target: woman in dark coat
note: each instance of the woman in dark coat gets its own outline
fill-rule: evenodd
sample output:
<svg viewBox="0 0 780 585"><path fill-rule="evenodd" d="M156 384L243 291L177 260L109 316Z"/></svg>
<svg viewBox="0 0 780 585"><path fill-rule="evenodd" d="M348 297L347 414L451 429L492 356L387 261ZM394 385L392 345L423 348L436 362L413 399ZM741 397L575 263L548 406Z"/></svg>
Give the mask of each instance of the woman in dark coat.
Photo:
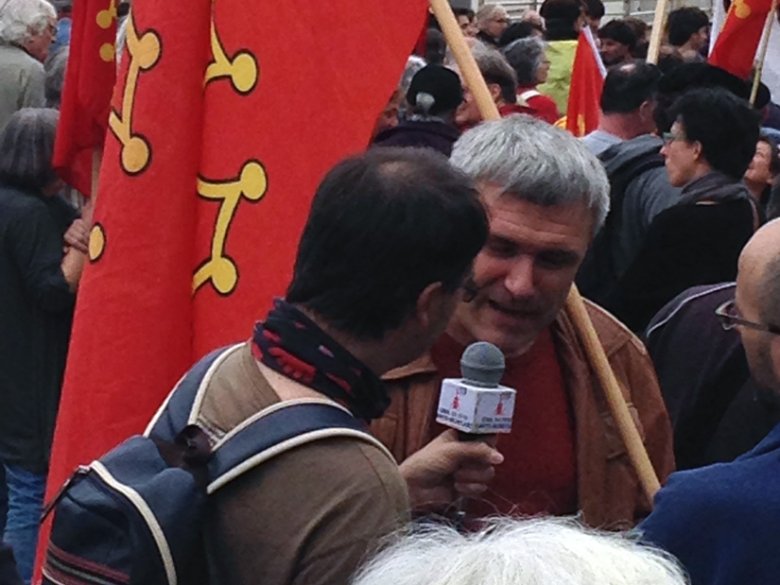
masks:
<svg viewBox="0 0 780 585"><path fill-rule="evenodd" d="M23 581L30 582L50 448L65 361L75 291L83 263L83 255L73 248L64 253L64 235L76 218L75 211L56 195L63 185L54 173L51 163L57 119L57 110L27 108L13 114L0 136L0 459L5 473L9 499L8 513L3 540L12 546Z"/></svg>
<svg viewBox="0 0 780 585"><path fill-rule="evenodd" d="M680 202L657 215L650 226L643 247L621 279L614 295L603 305L634 331L642 331L653 315L678 294L693 286L736 280L738 255L759 224L758 210L741 179L753 156L759 133L759 117L745 101L722 89L702 89L684 94L672 107L673 126L664 136L665 144L661 151L671 185L682 187Z"/></svg>

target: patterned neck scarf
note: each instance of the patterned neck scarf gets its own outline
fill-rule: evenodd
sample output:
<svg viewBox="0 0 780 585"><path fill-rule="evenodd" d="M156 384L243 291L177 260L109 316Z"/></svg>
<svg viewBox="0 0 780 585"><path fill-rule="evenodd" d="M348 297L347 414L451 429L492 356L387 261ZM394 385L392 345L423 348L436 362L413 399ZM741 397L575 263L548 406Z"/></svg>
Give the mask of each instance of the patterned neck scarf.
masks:
<svg viewBox="0 0 780 585"><path fill-rule="evenodd" d="M271 369L291 379L317 391L348 408L356 417L368 421L380 417L389 405L389 397L381 380L369 369L328 335L308 317L292 305L281 299L277 299L264 322L258 322L255 327L252 343L252 350L255 358Z"/></svg>

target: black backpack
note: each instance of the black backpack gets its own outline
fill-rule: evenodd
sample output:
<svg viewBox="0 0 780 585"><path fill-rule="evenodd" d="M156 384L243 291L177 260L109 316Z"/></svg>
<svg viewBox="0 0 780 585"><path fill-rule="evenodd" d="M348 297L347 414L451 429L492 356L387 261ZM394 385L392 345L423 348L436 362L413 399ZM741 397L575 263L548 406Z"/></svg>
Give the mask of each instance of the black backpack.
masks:
<svg viewBox="0 0 780 585"><path fill-rule="evenodd" d="M204 552L202 546L202 527L208 496L248 470L288 450L318 439L336 436L350 436L375 444L392 458L378 441L366 433L365 426L345 409L326 399L305 399L274 404L241 423L212 446L204 430L196 425L202 397L215 370L226 357L245 346L241 344L213 352L197 363L180 381L143 435L133 436L90 465L79 467L44 513L56 511L43 569L43 585L171 585L203 582Z"/></svg>
<svg viewBox="0 0 780 585"><path fill-rule="evenodd" d="M618 282L620 276L615 268L612 247L617 237L616 232L619 228L622 217L625 192L632 181L647 171L664 165L664 159L661 155L659 147L630 160L607 174L610 184L610 209L603 226L596 235L581 265L576 278L576 283L582 295L600 305L606 304ZM611 148L598 157L604 162Z"/></svg>

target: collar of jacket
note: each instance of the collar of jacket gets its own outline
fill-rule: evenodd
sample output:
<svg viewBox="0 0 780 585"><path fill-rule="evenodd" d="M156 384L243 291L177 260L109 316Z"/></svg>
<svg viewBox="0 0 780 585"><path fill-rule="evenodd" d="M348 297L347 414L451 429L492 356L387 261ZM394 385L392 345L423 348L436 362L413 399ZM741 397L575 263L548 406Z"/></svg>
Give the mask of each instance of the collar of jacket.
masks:
<svg viewBox="0 0 780 585"><path fill-rule="evenodd" d="M416 375L437 373L437 369L429 351L408 364L391 370L384 374L382 379L389 381L397 380ZM609 327L603 329L610 332L608 337L601 335L599 339L607 356L633 338L631 332L625 327L619 328ZM573 338L575 334L575 327L564 308L562 309L551 326L554 340L559 340L563 337ZM611 321L604 310L589 301L584 300L590 317L592 321L602 320ZM596 326L597 332L601 329ZM566 334L561 337L561 333Z"/></svg>

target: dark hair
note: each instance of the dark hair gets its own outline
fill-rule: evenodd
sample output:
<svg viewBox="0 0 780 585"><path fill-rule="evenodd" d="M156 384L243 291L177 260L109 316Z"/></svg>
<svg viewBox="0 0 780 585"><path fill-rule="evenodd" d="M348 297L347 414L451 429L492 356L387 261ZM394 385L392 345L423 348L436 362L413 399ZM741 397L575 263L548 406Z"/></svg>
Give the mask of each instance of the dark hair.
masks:
<svg viewBox="0 0 780 585"><path fill-rule="evenodd" d="M655 65L637 61L615 67L610 69L605 79L600 102L600 106L603 113L627 113L637 110L646 101L654 98L662 74Z"/></svg>
<svg viewBox="0 0 780 585"><path fill-rule="evenodd" d="M453 8L453 12L455 16L466 16L470 22L474 20L475 16L475 12L471 9L467 8Z"/></svg>
<svg viewBox="0 0 780 585"><path fill-rule="evenodd" d="M55 181L57 176L52 166L52 161L58 114L57 110L46 108L23 108L13 114L0 134L0 182L10 186L25 190L38 191Z"/></svg>
<svg viewBox="0 0 780 585"><path fill-rule="evenodd" d="M598 38L603 39L610 39L628 47L630 51L634 50L637 42L637 38L633 28L621 20L616 19L609 22L599 29L598 34Z"/></svg>
<svg viewBox="0 0 780 585"><path fill-rule="evenodd" d="M697 89L682 95L671 108L672 119L677 121L682 125L686 139L690 142L697 141L701 144L703 157L712 168L727 175L736 180L741 180L754 155L759 135L759 114L751 108L747 102L722 89Z"/></svg>
<svg viewBox="0 0 780 585"><path fill-rule="evenodd" d="M695 33L705 26L709 26L709 19L704 11L695 7L684 7L672 11L669 13L667 22L669 42L674 46L678 47L684 45L690 38Z"/></svg>
<svg viewBox="0 0 780 585"><path fill-rule="evenodd" d="M443 33L439 30L435 28L428 28L426 32L425 61L430 64L442 65L445 57L447 45Z"/></svg>
<svg viewBox="0 0 780 585"><path fill-rule="evenodd" d="M780 217L780 180L775 180L775 181L772 187L767 201L766 210L767 221Z"/></svg>
<svg viewBox="0 0 780 585"><path fill-rule="evenodd" d="M769 136L762 133L757 141L766 143L770 149L770 162L769 169L774 178L780 175L780 160L779 156L780 152L777 142Z"/></svg>
<svg viewBox="0 0 780 585"><path fill-rule="evenodd" d="M578 0L545 0L540 8L540 15L545 19L547 40L570 40L577 39L578 33L575 29L574 25L581 16L583 11L583 4Z"/></svg>
<svg viewBox="0 0 780 585"><path fill-rule="evenodd" d="M513 22L502 34L498 42L498 46L503 48L506 47L517 40L535 36L535 31L543 32L542 27L535 23L530 21Z"/></svg>
<svg viewBox="0 0 780 585"><path fill-rule="evenodd" d="M358 338L379 339L387 332L397 327L413 312L420 293L431 283L441 282L446 292L454 292L460 285L487 236L487 218L471 181L462 173L452 167L444 156L429 149L387 147L372 150L339 163L327 174L317 189L298 249L293 278L287 292L287 301L301 305L323 318L330 325Z"/></svg>
<svg viewBox="0 0 780 585"><path fill-rule="evenodd" d="M588 16L593 18L600 19L604 17L605 13L605 6L602 0L584 0L585 9Z"/></svg>
<svg viewBox="0 0 780 585"><path fill-rule="evenodd" d="M658 132L667 132L675 120L669 111L678 97L691 90L705 88L719 88L727 90L737 97L747 100L750 94L750 85L743 80L719 68L706 63L683 63L666 70L658 63L664 74L659 84L654 116Z"/></svg>

